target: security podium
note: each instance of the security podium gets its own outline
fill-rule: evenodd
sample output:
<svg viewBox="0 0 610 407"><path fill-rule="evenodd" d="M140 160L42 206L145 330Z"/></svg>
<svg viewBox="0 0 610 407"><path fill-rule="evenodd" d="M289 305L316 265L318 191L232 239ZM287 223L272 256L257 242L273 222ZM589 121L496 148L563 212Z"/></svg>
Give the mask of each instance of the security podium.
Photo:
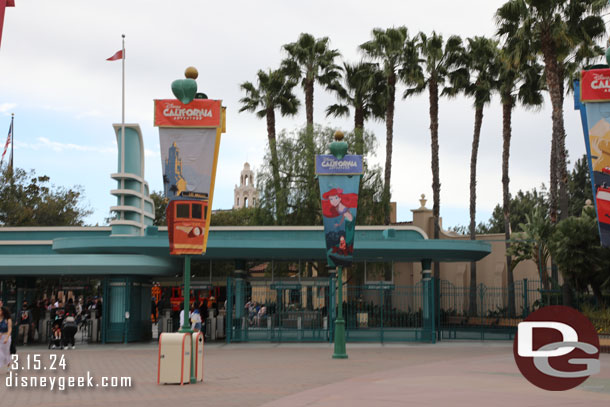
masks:
<svg viewBox="0 0 610 407"><path fill-rule="evenodd" d="M162 333L159 338L158 371L158 384L178 384L182 385L190 382L191 363L192 341L195 337L188 333ZM202 351L201 363L203 366L203 353ZM203 378L203 372L201 368L201 374Z"/></svg>

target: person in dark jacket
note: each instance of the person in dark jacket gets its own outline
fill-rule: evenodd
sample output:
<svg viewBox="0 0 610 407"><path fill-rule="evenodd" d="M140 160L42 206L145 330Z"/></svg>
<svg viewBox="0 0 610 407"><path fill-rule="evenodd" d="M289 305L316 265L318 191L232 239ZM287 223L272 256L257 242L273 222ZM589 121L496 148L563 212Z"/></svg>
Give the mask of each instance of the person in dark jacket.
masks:
<svg viewBox="0 0 610 407"><path fill-rule="evenodd" d="M65 313L67 314L76 315L76 309L72 299L71 297L68 301L68 302L65 307Z"/></svg>

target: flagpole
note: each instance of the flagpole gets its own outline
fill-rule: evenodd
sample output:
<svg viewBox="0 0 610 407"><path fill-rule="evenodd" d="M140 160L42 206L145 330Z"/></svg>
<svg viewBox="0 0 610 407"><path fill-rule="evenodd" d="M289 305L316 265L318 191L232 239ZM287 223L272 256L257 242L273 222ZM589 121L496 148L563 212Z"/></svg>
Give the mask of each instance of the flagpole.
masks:
<svg viewBox="0 0 610 407"><path fill-rule="evenodd" d="M11 172L13 171L14 155L14 113L11 113L11 151L10 164Z"/></svg>
<svg viewBox="0 0 610 407"><path fill-rule="evenodd" d="M125 56L125 34L122 34L122 112L121 135L121 153L122 157L121 162L121 172L125 172Z"/></svg>

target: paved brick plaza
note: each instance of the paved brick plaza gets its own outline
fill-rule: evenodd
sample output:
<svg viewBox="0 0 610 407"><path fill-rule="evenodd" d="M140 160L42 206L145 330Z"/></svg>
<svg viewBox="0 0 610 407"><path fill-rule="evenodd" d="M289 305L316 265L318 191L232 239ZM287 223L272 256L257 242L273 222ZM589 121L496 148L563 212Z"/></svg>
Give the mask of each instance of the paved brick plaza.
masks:
<svg viewBox="0 0 610 407"><path fill-rule="evenodd" d="M132 376L134 386L129 389L69 389L63 392L44 389L5 388L4 379L0 387L0 406L56 407L123 406L174 406L185 401L190 406L368 406L470 406L475 405L504 406L610 406L610 354L601 356L602 372L577 389L556 393L537 389L522 378L514 363L509 343L447 342L435 345L348 345L349 360L331 360L332 347L326 344L290 344L206 345L205 383L182 386L156 384L156 344L123 346L113 345L83 346L66 352L68 369L63 376L86 374L87 369L95 376ZM19 348L22 359L28 353L40 353L45 360L51 351L41 347Z"/></svg>

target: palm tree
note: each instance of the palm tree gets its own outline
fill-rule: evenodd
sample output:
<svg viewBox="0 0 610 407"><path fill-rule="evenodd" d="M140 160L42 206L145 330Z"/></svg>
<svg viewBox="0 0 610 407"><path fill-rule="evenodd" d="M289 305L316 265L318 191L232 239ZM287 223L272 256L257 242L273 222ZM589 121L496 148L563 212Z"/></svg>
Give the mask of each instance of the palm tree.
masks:
<svg viewBox="0 0 610 407"><path fill-rule="evenodd" d="M400 72L402 80L409 86L413 86L404 92L403 98L428 90L429 100L430 127L431 139L431 154L433 201L434 239L440 239L440 182L438 130L439 126L438 115L439 91L444 93L444 87L452 68L456 61L461 45L461 39L457 36L451 36L445 44L442 35L433 32L431 36L421 33L416 36L415 41L405 48L406 57ZM439 263L435 261L434 270L435 279L440 277L440 270Z"/></svg>
<svg viewBox="0 0 610 407"><path fill-rule="evenodd" d="M385 108L383 97L386 82L383 73L379 68L377 64L362 62L354 64L343 63L343 84L337 80L329 87L335 94L340 103L329 106L326 111L326 116L349 116L351 107L354 111L355 153L362 155L364 151L364 122L371 118L382 118Z"/></svg>
<svg viewBox="0 0 610 407"><path fill-rule="evenodd" d="M521 44L525 44L542 57L544 64L544 73L546 80L546 86L550 96L552 107L552 142L550 166L550 193L551 221L557 222L557 205L559 201L559 218L562 219L568 216L567 169L563 112L564 81L566 74L567 63L573 59L590 56L595 48L595 41L605 34L605 25L600 15L608 5L606 0L554 0L542 1L520 0L510 0L497 10L498 35Z"/></svg>
<svg viewBox="0 0 610 407"><path fill-rule="evenodd" d="M471 240L476 240L476 175L479 143L485 105L490 103L493 92L498 88L498 41L476 35L473 39L468 37L466 46L461 54L457 63L460 67L451 74L452 88L446 89L447 93L452 94L462 91L465 95L473 98L475 111L474 127L470 166L470 216L469 235ZM477 283L476 268L476 262L471 262L470 269L470 303L469 310L472 316L477 311L476 297L476 287Z"/></svg>
<svg viewBox="0 0 610 407"><path fill-rule="evenodd" d="M329 37L315 38L310 34L306 33L302 33L296 42L286 44L282 47L288 54L288 58L282 62L282 68L297 80L301 80L301 84L305 94L305 102L307 125L312 132L314 121L313 117L314 113L313 101L314 103L314 85L316 82L327 87L331 85L340 75L339 66L335 65L335 60L340 54L337 50L329 48Z"/></svg>
<svg viewBox="0 0 610 407"><path fill-rule="evenodd" d="M386 112L385 110L386 133L386 151L384 175L383 204L385 215L385 224L390 224L390 212L389 212L392 160L393 130L395 103L395 95L399 68L403 65L405 44L409 41L408 29L404 26L383 29L375 28L372 32L373 39L360 45L360 48L369 59L381 61L383 67L383 71L387 85L385 98Z"/></svg>
<svg viewBox="0 0 610 407"><path fill-rule="evenodd" d="M281 188L276 140L275 117L275 110L279 109L282 116L293 115L297 113L300 102L293 93L293 89L297 85L297 81L287 75L282 69L265 71L259 70L257 74L257 86L249 82L245 82L240 85L240 89L245 92L245 96L240 99L241 107L239 112L247 111L256 113L259 118L266 118L268 139L271 156L271 163L276 200L275 199L276 220L279 224L283 224L287 206L287 193Z"/></svg>
<svg viewBox="0 0 610 407"><path fill-rule="evenodd" d="M542 80L542 68L531 53L527 53L530 57L516 53L520 49L513 44L507 43L500 50L498 55L499 67L499 90L502 106L503 125L502 134L503 141L502 166L503 209L506 250L508 301L508 309L510 316L514 316L516 311L515 306L514 278L513 271L517 264L513 265L510 247L511 232L510 217L509 162L510 152L512 112L516 104L520 102L523 107L539 107L543 101L541 90L543 85Z"/></svg>

